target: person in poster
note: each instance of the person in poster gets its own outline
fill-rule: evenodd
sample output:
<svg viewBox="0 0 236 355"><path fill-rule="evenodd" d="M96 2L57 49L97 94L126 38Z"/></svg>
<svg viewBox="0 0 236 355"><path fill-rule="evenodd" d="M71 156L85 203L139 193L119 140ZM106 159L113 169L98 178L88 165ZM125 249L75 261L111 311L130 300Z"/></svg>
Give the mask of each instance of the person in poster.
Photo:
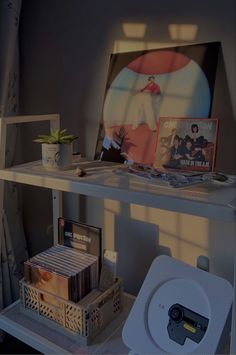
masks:
<svg viewBox="0 0 236 355"><path fill-rule="evenodd" d="M133 122L132 129L136 129L140 124L146 124L151 131L156 131L157 127L157 120L158 116L157 114L158 96L161 95L161 90L159 85L155 82L155 78L152 74L152 76L148 77L148 82L138 93L133 96L133 101L127 114L132 116L131 118Z"/></svg>
<svg viewBox="0 0 236 355"><path fill-rule="evenodd" d="M192 141L191 139L187 139L185 142L182 152L183 156L183 159L188 160L193 160L195 159L193 155L193 146Z"/></svg>
<svg viewBox="0 0 236 355"><path fill-rule="evenodd" d="M179 167L180 163L180 161L183 157L183 150L180 143L180 138L177 134L174 138L174 140L173 144L170 149L170 159L168 163L167 162L168 167L175 168Z"/></svg>
<svg viewBox="0 0 236 355"><path fill-rule="evenodd" d="M204 137L199 135L199 129L198 125L194 123L194 124L191 125L191 134L190 136L188 135L185 136L185 142L191 140L192 144L192 154L195 160L201 161L205 161L204 148L207 147L208 142L207 141Z"/></svg>

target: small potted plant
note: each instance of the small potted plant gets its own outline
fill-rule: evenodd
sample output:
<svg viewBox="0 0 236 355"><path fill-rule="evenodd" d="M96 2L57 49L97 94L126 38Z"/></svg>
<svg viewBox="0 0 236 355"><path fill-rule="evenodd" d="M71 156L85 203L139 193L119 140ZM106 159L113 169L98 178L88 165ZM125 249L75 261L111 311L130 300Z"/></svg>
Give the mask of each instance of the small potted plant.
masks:
<svg viewBox="0 0 236 355"><path fill-rule="evenodd" d="M71 168L72 164L72 142L79 137L72 135L67 133L67 129L59 130L52 130L50 135L38 135L38 138L33 141L42 144L42 164L46 170L63 170Z"/></svg>

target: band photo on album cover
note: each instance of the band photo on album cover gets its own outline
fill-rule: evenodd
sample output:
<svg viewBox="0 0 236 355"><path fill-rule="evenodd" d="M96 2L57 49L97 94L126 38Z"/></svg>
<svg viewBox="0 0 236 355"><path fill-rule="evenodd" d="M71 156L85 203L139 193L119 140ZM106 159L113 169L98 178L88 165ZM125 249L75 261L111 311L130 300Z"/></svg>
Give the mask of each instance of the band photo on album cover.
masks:
<svg viewBox="0 0 236 355"><path fill-rule="evenodd" d="M155 164L154 164L156 168L163 168L183 170L205 172L211 172L214 168L217 140L218 120L209 118L204 119L200 118L169 118L163 117L159 119L159 124Z"/></svg>

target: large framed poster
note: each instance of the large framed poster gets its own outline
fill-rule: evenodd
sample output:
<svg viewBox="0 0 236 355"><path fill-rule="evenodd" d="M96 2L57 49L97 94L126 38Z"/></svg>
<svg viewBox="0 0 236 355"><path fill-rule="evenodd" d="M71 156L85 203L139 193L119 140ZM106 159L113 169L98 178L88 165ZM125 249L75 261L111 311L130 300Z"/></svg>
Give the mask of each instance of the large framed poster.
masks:
<svg viewBox="0 0 236 355"><path fill-rule="evenodd" d="M111 56L102 114L97 143L95 159L117 162L127 162L154 165L156 157L157 137L157 128L160 117L176 117L205 118L210 117L220 43L214 42L159 49L115 54Z"/></svg>

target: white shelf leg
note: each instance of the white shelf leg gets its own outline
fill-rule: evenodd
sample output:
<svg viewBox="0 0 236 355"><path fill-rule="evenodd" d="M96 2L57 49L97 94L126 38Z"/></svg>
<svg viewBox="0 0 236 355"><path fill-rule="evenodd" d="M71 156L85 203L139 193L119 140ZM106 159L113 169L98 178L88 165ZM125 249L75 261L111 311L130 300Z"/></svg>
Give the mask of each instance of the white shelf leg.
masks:
<svg viewBox="0 0 236 355"><path fill-rule="evenodd" d="M56 245L58 242L58 218L62 216L62 192L57 190L52 190L52 195L53 213L53 245Z"/></svg>
<svg viewBox="0 0 236 355"><path fill-rule="evenodd" d="M4 118L0 118L0 169L4 169L5 167L5 158L6 140L6 124ZM4 180L0 179L0 233L4 232L3 231L3 225L2 223L3 219L3 215L4 191ZM1 251L1 237L0 239L0 253Z"/></svg>
<svg viewBox="0 0 236 355"><path fill-rule="evenodd" d="M62 192L57 190L52 190L53 210L53 245L56 245L58 242L58 218L62 216ZM51 130L55 130L60 129L60 117L58 114L58 117L56 119L50 120L50 128Z"/></svg>
<svg viewBox="0 0 236 355"><path fill-rule="evenodd" d="M6 124L3 118L0 117L0 167L2 170L5 166L5 159L6 139ZM0 252L1 254L2 245L1 241L2 241L1 233L3 233L3 218L4 198L4 187L5 181L0 178ZM1 311L3 307L3 303L2 290L0 290L0 309ZM4 336L1 330L0 331L0 340L1 342ZM1 264L1 259L0 262Z"/></svg>
<svg viewBox="0 0 236 355"><path fill-rule="evenodd" d="M6 141L6 123L4 119L0 117L0 169L4 169L5 167L5 159ZM0 206L0 211L2 211L3 205L3 191L4 181L2 180L0 180L1 181L0 194L0 201L1 199Z"/></svg>

